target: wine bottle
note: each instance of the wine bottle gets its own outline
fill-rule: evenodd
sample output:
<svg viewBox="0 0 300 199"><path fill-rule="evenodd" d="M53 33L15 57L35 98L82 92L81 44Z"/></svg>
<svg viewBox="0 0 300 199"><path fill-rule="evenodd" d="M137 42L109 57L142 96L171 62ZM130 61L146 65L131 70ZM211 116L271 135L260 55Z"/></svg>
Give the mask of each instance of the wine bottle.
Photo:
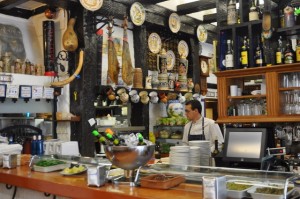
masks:
<svg viewBox="0 0 300 199"><path fill-rule="evenodd" d="M222 71L226 70L226 63L225 59L226 55L226 32L222 32L224 31L220 32L220 46L219 61L219 70Z"/></svg>
<svg viewBox="0 0 300 199"><path fill-rule="evenodd" d="M100 134L97 130L93 130L92 133L95 137L97 137L98 140L101 144L106 145L108 144L108 142L106 138L104 136L100 135Z"/></svg>
<svg viewBox="0 0 300 199"><path fill-rule="evenodd" d="M249 54L248 45L247 36L244 36L243 43L241 49L241 68L248 68L249 66Z"/></svg>
<svg viewBox="0 0 300 199"><path fill-rule="evenodd" d="M157 140L156 142L155 149L155 159L160 159L161 157L161 151L160 144Z"/></svg>
<svg viewBox="0 0 300 199"><path fill-rule="evenodd" d="M255 4L254 0L252 0L252 3L250 8L249 17L249 21L259 20L259 16L257 8Z"/></svg>
<svg viewBox="0 0 300 199"><path fill-rule="evenodd" d="M255 66L258 67L263 66L263 50L261 46L261 41L259 35L258 37L258 41L257 46L255 52Z"/></svg>
<svg viewBox="0 0 300 199"><path fill-rule="evenodd" d="M233 53L231 45L232 41L231 40L227 40L227 51L225 57L225 64L226 70L230 70L234 69L233 54Z"/></svg>
<svg viewBox="0 0 300 199"><path fill-rule="evenodd" d="M213 156L211 157L215 157L219 154L218 145L218 140L215 140L215 148L211 155Z"/></svg>
<svg viewBox="0 0 300 199"><path fill-rule="evenodd" d="M116 135L112 135L108 133L107 133L105 137L106 139L110 141L113 145L118 146L120 145L120 141Z"/></svg>
<svg viewBox="0 0 300 199"><path fill-rule="evenodd" d="M283 64L284 62L284 50L282 44L282 37L280 36L278 40L278 47L276 51L276 64Z"/></svg>
<svg viewBox="0 0 300 199"><path fill-rule="evenodd" d="M300 62L300 41L298 38L297 42L296 51L296 62Z"/></svg>
<svg viewBox="0 0 300 199"><path fill-rule="evenodd" d="M137 133L137 136L136 134L138 141L138 146L147 145L144 141L144 139L141 133Z"/></svg>
<svg viewBox="0 0 300 199"><path fill-rule="evenodd" d="M294 52L291 45L290 40L287 40L285 52L284 50L284 62L285 64L289 64L294 63Z"/></svg>

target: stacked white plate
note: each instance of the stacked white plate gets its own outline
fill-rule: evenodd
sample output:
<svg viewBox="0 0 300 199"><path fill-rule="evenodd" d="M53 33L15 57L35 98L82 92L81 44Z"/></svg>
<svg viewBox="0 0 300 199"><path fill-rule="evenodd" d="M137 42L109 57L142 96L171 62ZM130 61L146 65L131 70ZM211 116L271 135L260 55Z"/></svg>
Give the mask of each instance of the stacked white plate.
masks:
<svg viewBox="0 0 300 199"><path fill-rule="evenodd" d="M202 140L197 141L199 140L195 141L189 141L189 145L191 146L195 146L201 148L199 149L200 151L200 165L203 166L210 166L210 159L211 155L210 146L210 141Z"/></svg>
<svg viewBox="0 0 300 199"><path fill-rule="evenodd" d="M200 147L192 146L190 147L189 156L189 165L193 165L200 166Z"/></svg>
<svg viewBox="0 0 300 199"><path fill-rule="evenodd" d="M188 146L174 146L170 148L170 164L177 165L186 165L189 161L189 153L190 147Z"/></svg>

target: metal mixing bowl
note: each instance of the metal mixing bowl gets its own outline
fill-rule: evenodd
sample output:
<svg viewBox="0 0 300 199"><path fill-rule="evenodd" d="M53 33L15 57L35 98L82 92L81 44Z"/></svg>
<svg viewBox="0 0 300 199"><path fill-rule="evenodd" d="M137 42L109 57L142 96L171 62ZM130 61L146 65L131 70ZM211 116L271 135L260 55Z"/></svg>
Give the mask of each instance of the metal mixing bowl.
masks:
<svg viewBox="0 0 300 199"><path fill-rule="evenodd" d="M106 155L106 157L110 160L112 164L120 168L127 170L132 170L144 165L150 160L153 155L155 149L155 145L151 145L147 146L138 146L134 147L122 146L105 146L104 148Z"/></svg>

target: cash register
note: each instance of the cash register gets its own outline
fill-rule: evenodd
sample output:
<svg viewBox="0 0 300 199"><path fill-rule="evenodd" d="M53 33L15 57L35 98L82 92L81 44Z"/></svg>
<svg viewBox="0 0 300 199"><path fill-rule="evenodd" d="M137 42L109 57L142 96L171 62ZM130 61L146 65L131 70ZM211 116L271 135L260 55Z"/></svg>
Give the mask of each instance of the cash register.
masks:
<svg viewBox="0 0 300 199"><path fill-rule="evenodd" d="M275 148L274 135L272 129L268 128L227 128L225 134L225 140L224 147L222 155L222 161L217 161L216 162L216 166L220 166L235 168L256 169L261 170L281 170L288 171L288 164L282 159L277 156L282 157L285 153L285 148L281 148L279 149ZM217 162L221 162L220 165L217 164Z"/></svg>

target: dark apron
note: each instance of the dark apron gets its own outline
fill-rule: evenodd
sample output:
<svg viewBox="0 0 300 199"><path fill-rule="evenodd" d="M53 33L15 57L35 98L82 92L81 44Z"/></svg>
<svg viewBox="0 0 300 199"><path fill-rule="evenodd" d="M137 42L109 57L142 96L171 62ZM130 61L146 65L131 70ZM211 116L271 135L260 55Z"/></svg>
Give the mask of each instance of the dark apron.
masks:
<svg viewBox="0 0 300 199"><path fill-rule="evenodd" d="M204 127L204 117L202 117L202 134L195 135L191 135L190 133L192 125L192 121L191 123L188 134L188 141L199 140L205 140Z"/></svg>

